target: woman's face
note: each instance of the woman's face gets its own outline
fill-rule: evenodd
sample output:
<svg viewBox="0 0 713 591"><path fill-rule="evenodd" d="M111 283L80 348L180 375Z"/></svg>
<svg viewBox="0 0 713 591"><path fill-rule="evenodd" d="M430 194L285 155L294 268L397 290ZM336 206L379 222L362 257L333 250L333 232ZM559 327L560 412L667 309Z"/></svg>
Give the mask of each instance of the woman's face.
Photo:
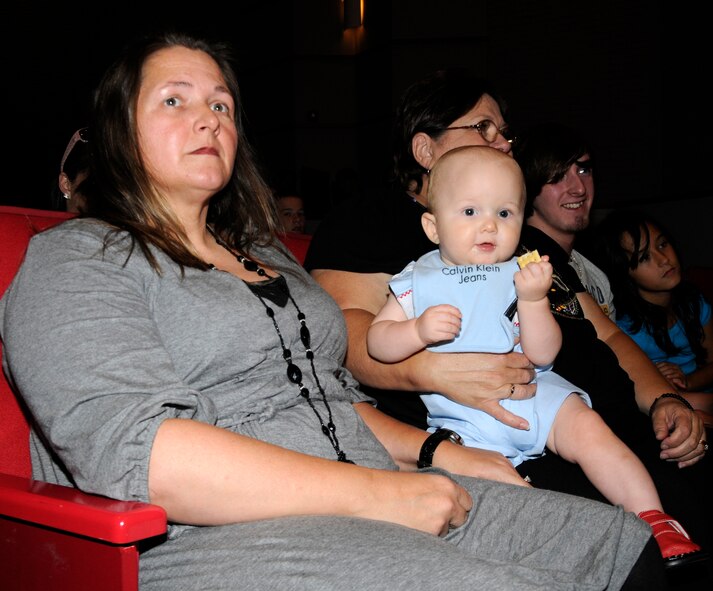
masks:
<svg viewBox="0 0 713 591"><path fill-rule="evenodd" d="M643 250L639 251L639 263L636 269L629 269L629 275L636 285L640 294L646 299L646 294L672 290L681 282L681 270L675 250L666 237L656 226L647 223L649 238L648 246L645 242L645 235L642 235L642 243L639 248ZM634 243L630 234L626 233L622 235L621 243L622 247L629 257L634 253Z"/></svg>
<svg viewBox="0 0 713 591"><path fill-rule="evenodd" d="M427 143L424 150L420 150L415 145L413 151L419 164L425 168L430 170L438 159L445 153L454 148L463 146L476 145L487 145L511 155L511 143L499 132L493 141L489 142L474 128L463 128L461 129L449 129L445 131L436 139L424 134L420 134ZM485 120L491 121L499 130L506 126L503 116L495 99L486 93L470 111L450 124L450 128L475 125Z"/></svg>
<svg viewBox="0 0 713 591"><path fill-rule="evenodd" d="M147 59L143 68L141 86L137 102L137 124L140 150L150 176L155 185L173 204L198 202L203 203L226 185L231 176L237 149L237 135L234 100L216 62L204 52L177 46L158 51Z"/></svg>

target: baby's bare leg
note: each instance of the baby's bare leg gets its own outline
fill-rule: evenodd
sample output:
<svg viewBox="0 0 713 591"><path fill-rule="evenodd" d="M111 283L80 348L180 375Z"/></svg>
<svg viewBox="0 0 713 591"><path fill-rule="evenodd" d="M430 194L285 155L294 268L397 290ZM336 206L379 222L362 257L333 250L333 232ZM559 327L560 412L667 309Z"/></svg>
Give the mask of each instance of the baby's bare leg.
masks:
<svg viewBox="0 0 713 591"><path fill-rule="evenodd" d="M574 394L566 399L557 414L547 441L547 448L569 461L579 465L592 483L613 505L622 505L625 510L637 513L651 509L663 510L656 488L647 470L638 458L610 429L599 415L585 404L578 395Z"/></svg>

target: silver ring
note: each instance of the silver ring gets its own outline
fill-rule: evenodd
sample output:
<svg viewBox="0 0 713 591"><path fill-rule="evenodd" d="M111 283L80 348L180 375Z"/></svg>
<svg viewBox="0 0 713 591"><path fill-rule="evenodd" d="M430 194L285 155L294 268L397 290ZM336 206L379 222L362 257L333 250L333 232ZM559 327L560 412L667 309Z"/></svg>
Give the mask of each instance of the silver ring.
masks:
<svg viewBox="0 0 713 591"><path fill-rule="evenodd" d="M513 396L515 392L515 385L513 384L511 384L510 392L510 396Z"/></svg>

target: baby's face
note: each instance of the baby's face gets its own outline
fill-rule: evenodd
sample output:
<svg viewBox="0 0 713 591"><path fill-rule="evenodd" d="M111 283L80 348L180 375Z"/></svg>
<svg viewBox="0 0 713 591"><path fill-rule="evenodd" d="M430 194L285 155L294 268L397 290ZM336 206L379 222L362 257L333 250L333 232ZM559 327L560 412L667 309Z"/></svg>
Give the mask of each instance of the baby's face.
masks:
<svg viewBox="0 0 713 591"><path fill-rule="evenodd" d="M514 255L519 242L524 216L525 197L522 177L516 163L511 158L475 159L464 153L449 163L438 175L432 188L435 196L432 211L435 217L435 227L442 259L449 265L489 264L507 261Z"/></svg>

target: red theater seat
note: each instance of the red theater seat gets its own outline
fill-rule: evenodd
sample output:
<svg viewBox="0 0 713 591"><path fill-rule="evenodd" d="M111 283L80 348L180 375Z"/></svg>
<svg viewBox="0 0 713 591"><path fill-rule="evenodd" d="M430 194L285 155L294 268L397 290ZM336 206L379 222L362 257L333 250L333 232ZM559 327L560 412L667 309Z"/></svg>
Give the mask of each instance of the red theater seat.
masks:
<svg viewBox="0 0 713 591"><path fill-rule="evenodd" d="M31 479L28 421L4 374L0 372L0 526L0 591L138 591L139 546L144 543L155 544L164 540L166 529L166 514L161 507L145 503L125 502L83 493L75 489L46 483ZM30 237L37 232L65 221L72 214L7 206L0 206L0 296L4 293L20 265ZM286 235L282 239L302 263L309 243L309 237Z"/></svg>

